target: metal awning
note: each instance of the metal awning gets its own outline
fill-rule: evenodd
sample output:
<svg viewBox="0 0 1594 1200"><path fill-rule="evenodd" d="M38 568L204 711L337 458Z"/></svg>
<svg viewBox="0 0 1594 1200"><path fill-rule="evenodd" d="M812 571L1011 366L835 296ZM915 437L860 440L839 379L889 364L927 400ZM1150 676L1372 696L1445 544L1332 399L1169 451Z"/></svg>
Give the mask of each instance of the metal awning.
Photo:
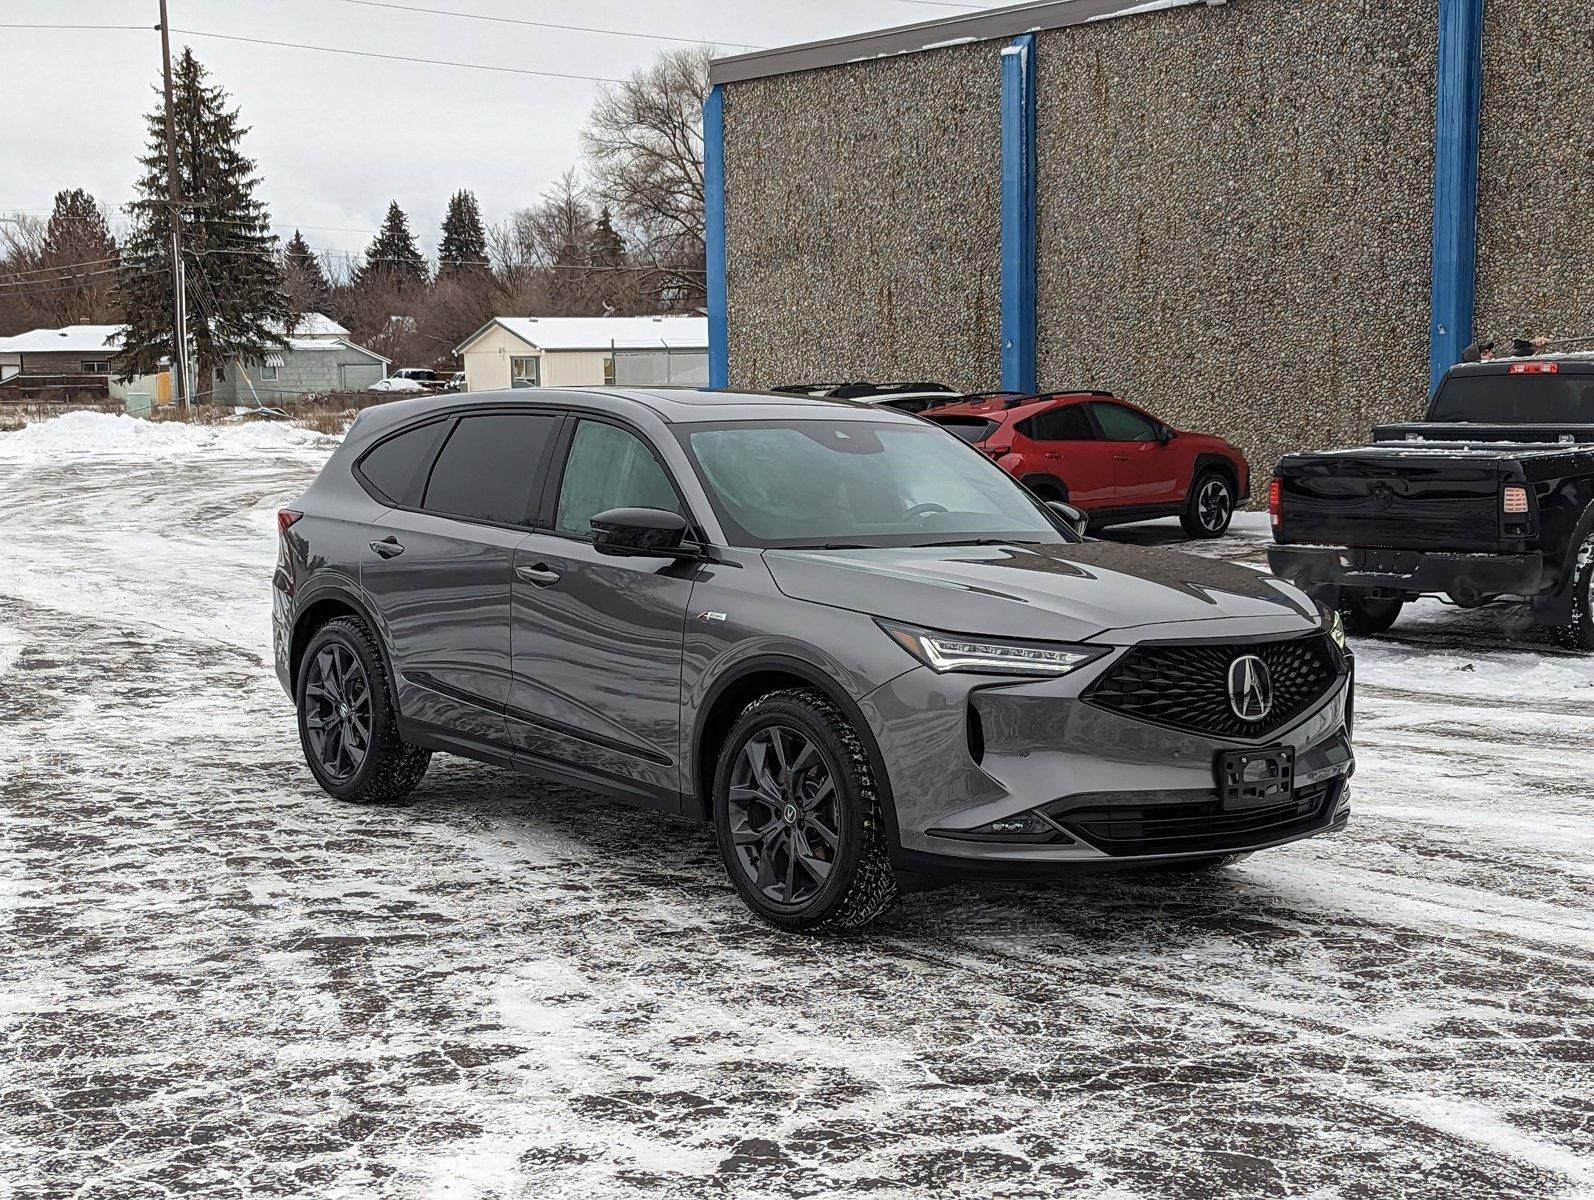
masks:
<svg viewBox="0 0 1594 1200"><path fill-rule="evenodd" d="M284 358L280 353L273 352L267 354L263 360L263 365L267 367L281 368L286 365Z"/></svg>

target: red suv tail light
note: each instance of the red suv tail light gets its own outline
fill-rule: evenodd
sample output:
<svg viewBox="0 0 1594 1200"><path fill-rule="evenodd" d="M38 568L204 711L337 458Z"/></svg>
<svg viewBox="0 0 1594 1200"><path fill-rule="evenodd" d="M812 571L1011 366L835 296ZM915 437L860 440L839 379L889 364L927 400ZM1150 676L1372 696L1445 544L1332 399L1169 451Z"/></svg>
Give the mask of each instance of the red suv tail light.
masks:
<svg viewBox="0 0 1594 1200"><path fill-rule="evenodd" d="M302 512L291 510L279 510L277 514L277 522L279 535L284 533L303 516Z"/></svg>
<svg viewBox="0 0 1594 1200"><path fill-rule="evenodd" d="M1281 480L1276 476L1270 479L1268 490L1268 508L1272 526L1276 529L1282 524L1281 490Z"/></svg>

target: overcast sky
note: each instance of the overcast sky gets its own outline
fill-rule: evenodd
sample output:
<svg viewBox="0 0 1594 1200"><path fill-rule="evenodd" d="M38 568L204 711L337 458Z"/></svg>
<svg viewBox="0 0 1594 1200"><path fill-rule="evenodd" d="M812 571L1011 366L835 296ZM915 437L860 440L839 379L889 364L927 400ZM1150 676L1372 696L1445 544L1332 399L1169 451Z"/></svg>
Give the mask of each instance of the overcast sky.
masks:
<svg viewBox="0 0 1594 1200"><path fill-rule="evenodd" d="M475 190L489 223L535 201L551 181L579 159L578 136L598 83L375 60L174 34L173 50L188 43L252 126L243 150L257 161L264 197L284 239L298 226L313 246L361 250L393 198L406 210L425 248L431 251L448 196L461 186ZM159 70L158 0L3 0L0 22L149 25L149 31L0 29L6 67L0 74L0 214L47 210L56 190L81 186L112 206L128 201L144 139L143 114L155 104ZM628 36L570 32L404 11L350 0L169 0L173 29L583 75L619 77L649 62L666 43ZM997 0L958 5L930 0L391 0L395 4L716 42L726 54L857 32L1001 6Z"/></svg>

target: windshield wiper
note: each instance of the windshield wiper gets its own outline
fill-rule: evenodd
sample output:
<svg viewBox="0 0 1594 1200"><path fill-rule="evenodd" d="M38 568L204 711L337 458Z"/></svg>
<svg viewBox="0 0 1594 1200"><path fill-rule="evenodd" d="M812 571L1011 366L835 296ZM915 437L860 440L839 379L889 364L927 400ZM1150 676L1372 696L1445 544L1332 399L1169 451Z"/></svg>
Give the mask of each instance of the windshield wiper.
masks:
<svg viewBox="0 0 1594 1200"><path fill-rule="evenodd" d="M985 537L968 539L919 543L914 543L913 548L955 547L962 546L1015 546L1034 545L1034 542L1011 538L995 538Z"/></svg>

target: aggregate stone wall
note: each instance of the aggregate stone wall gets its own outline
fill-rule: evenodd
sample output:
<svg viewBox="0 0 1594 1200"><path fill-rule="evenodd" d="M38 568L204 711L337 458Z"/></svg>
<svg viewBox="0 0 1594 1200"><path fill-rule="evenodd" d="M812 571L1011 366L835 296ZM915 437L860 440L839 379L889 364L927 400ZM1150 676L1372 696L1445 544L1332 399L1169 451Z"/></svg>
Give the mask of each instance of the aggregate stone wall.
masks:
<svg viewBox="0 0 1594 1200"><path fill-rule="evenodd" d="M996 387L1000 376L1000 44L985 43L733 84L725 90L725 143L729 376L732 386L761 387L820 379L935 379L969 391Z"/></svg>
<svg viewBox="0 0 1594 1200"><path fill-rule="evenodd" d="M1042 387L1091 386L1115 389L1174 423L1223 433L1241 446L1260 475L1286 451L1360 441L1373 423L1413 417L1427 396L1437 0L1233 0L1225 7L1191 6L1041 33L1038 38L1039 374Z"/></svg>
<svg viewBox="0 0 1594 1200"><path fill-rule="evenodd" d="M1569 336L1594 336L1594 0L1486 0L1480 151L1476 328L1481 334L1506 338L1526 328Z"/></svg>

